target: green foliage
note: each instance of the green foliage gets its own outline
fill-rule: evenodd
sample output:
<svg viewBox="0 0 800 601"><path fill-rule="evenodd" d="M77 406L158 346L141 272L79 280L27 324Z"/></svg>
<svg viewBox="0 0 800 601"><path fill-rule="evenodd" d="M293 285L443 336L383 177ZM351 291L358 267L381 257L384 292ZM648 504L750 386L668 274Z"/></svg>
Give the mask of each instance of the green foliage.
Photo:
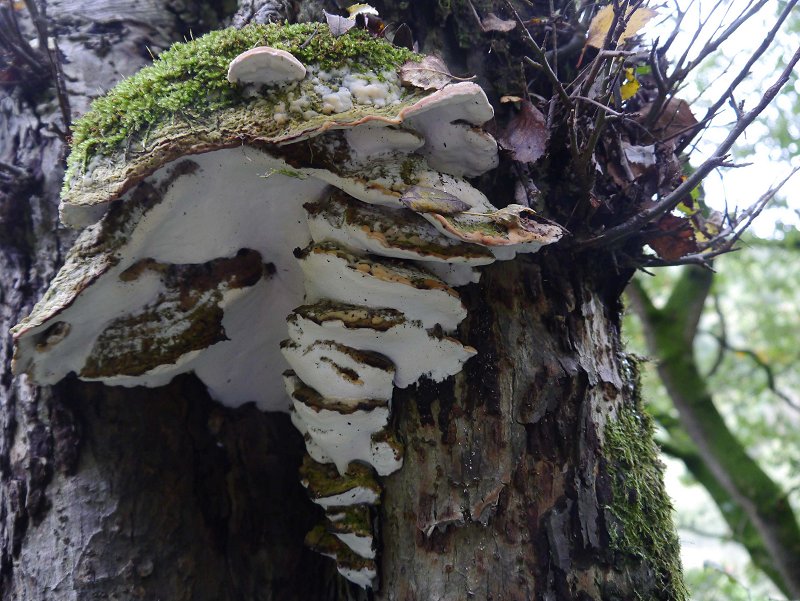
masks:
<svg viewBox="0 0 800 601"><path fill-rule="evenodd" d="M315 64L325 70L358 65L361 70L379 72L398 66L415 55L407 49L396 47L382 39L377 39L364 30L354 28L345 35L334 37L325 25L310 23L289 25L251 25L239 30L231 28L212 32L198 39L176 44L166 51L150 66L123 81L107 94L93 102L90 110L74 124L71 156L68 161L70 172L75 165L83 165L96 154L106 154L118 147L130 136L146 132L149 128L172 115L184 116L203 115L232 106L244 100L241 90L226 80L228 65L237 55L251 48L266 45L288 51L304 64Z"/></svg>
<svg viewBox="0 0 800 601"><path fill-rule="evenodd" d="M800 331L800 314L797 310L797 251L788 243L750 239L747 249L717 258L712 297L706 302L694 348L694 354L704 376L705 383L726 423L747 450L784 490L789 492L788 499L797 515L800 511L800 434L796 426L800 411L790 406L785 397L794 402L800 401L800 373L797 369L800 355L793 333ZM651 362L643 365L644 396L648 401L648 410L665 424L678 418ZM688 581L695 600L742 598L743 587L728 597L719 593L719 573L712 570L691 570ZM660 306L673 291L681 268L659 270L657 277L641 276L641 281L655 303ZM630 348L646 354L639 322L630 315L624 325ZM752 569L750 574L736 574L749 590L766 579ZM660 439L667 448L680 448L684 441L673 439L665 431L660 433ZM697 521L695 513L678 514L679 526L691 526ZM702 518L703 530L716 530L717 526L709 526L708 515ZM768 373L764 366L768 367L776 392L770 389ZM728 528L718 519L718 528L723 533ZM703 578L711 578L710 582L703 584ZM685 491L681 494L697 496Z"/></svg>
<svg viewBox="0 0 800 601"><path fill-rule="evenodd" d="M692 598L696 601L768 601L769 597L764 594L754 594L749 585L742 582L731 574L709 564L702 569L687 570L685 577L687 585L692 592Z"/></svg>

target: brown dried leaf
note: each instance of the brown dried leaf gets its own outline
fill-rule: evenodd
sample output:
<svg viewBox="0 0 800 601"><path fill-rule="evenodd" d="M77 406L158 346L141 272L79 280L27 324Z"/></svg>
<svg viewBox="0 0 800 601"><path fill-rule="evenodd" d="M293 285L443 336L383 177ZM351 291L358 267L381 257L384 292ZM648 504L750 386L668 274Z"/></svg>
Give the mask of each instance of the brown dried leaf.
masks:
<svg viewBox="0 0 800 601"><path fill-rule="evenodd" d="M509 227L514 227L546 237L560 238L566 230L561 226L555 222L538 215L534 210L522 205L511 204L506 207L501 209L490 215L491 220Z"/></svg>
<svg viewBox="0 0 800 601"><path fill-rule="evenodd" d="M613 5L608 5L604 7L595 15L590 24L586 44L595 48L602 48L609 30L613 26L615 13ZM624 31L620 36L617 45L620 46L629 38L633 36L648 22L657 15L657 11L646 7L641 7L635 8L629 7L626 13L625 18L627 25Z"/></svg>
<svg viewBox="0 0 800 601"><path fill-rule="evenodd" d="M392 37L392 44L396 46L405 48L414 51L414 43L413 34L410 28L406 23L402 23L395 31Z"/></svg>
<svg viewBox="0 0 800 601"><path fill-rule="evenodd" d="M413 186L406 191L400 199L400 202L408 208L416 212L427 213L438 213L442 215L449 215L463 212L469 209L470 205L449 193L435 188L420 186Z"/></svg>
<svg viewBox="0 0 800 601"><path fill-rule="evenodd" d="M400 69L400 79L403 84L421 88L425 90L434 89L440 89L451 82L454 78L441 58L431 55L425 57L419 62L407 61Z"/></svg>
<svg viewBox="0 0 800 601"><path fill-rule="evenodd" d="M686 132L691 128L698 123L690 108L690 105L684 100L673 97L665 105L660 116L651 129L658 134L659 140L667 140Z"/></svg>
<svg viewBox="0 0 800 601"><path fill-rule="evenodd" d="M656 225L659 231L651 234L646 238L647 244L663 259L667 261L674 261L688 254L699 251L693 226L689 219L669 214L666 214L660 218Z"/></svg>
<svg viewBox="0 0 800 601"><path fill-rule="evenodd" d="M517 23L513 20L505 20L498 17L493 13L489 12L480 22L483 31L487 32L492 31L504 33L511 31L516 27Z"/></svg>
<svg viewBox="0 0 800 601"><path fill-rule="evenodd" d="M523 163L533 163L544 155L549 137L549 131L546 124L546 117L528 100L521 100L520 105L520 110L507 126L504 131L498 138L498 142L501 148L510 151L513 159Z"/></svg>

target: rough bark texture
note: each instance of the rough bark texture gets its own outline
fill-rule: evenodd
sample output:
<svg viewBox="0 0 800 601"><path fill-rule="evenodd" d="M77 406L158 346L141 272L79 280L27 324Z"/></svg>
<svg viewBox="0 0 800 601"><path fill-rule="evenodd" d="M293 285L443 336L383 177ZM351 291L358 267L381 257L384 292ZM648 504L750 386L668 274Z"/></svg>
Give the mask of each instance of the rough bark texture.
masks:
<svg viewBox="0 0 800 601"><path fill-rule="evenodd" d="M0 161L26 171L4 184L0 198L0 355L4 368L0 389L0 598L20 601L90 599L354 599L368 596L344 584L328 561L303 549L303 535L320 517L296 481L303 443L285 415L264 415L249 406L233 411L213 404L194 376L181 377L162 390L118 389L69 380L51 389L38 389L10 376L11 343L7 331L43 292L73 235L56 226L63 145L50 126L60 119L52 88L47 83L4 88L0 97ZM677 551L648 427L639 416L632 369L619 348L618 298L629 274L614 272L610 260L548 252L485 270L482 283L463 292L471 312L461 336L481 353L459 377L438 386L424 384L396 395L397 428L407 447L405 468L388 480L382 511L382 599L682 599ZM150 51L212 26L230 8L221 3L184 3L165 0L72 2L51 2L48 15L59 37L74 114L84 112L87 99L148 62ZM386 17L411 23L426 49L441 48L457 73L499 71L503 60L485 58L486 47L469 48L478 31L467 4L400 3L382 8ZM320 13L318 3L244 2L236 21L269 19L273 12L306 18Z"/></svg>
<svg viewBox="0 0 800 601"><path fill-rule="evenodd" d="M499 265L487 270L480 285L470 292L466 340L478 348L479 355L455 381L436 387L421 386L400 398L399 430L406 436L407 461L402 471L388 479L384 516L386 599L596 599L631 598L636 592L646 599L668 598L661 566L659 557L634 558L615 533L614 488L610 466L622 460L606 445L607 422L637 406L629 367L620 349L617 298L624 275L594 278L562 255L545 251L533 259Z"/></svg>

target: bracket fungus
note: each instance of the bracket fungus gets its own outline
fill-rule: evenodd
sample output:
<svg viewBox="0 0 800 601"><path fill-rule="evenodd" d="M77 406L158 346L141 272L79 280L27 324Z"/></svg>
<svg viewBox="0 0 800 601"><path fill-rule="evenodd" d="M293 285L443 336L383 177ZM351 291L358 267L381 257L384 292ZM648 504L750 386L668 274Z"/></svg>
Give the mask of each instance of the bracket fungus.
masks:
<svg viewBox="0 0 800 601"><path fill-rule="evenodd" d="M65 224L84 228L47 292L28 317L15 327L15 370L42 384L52 384L72 372L82 379L124 386L161 386L179 373L194 372L216 400L231 407L254 401L264 411L289 411L309 450L300 476L312 499L326 510L327 522L309 536L309 544L336 559L340 573L363 587L376 586L376 547L372 528L381 491L378 479L402 467L402 445L388 429L394 387L407 387L425 376L438 382L459 372L475 351L453 337L466 312L455 287L477 280L476 268L557 241L563 233L520 207L498 210L464 178L490 170L497 162L496 143L478 127L493 116L481 87L465 81L431 91L400 86L399 65L420 57L356 29L341 37L332 36L325 25L260 25L216 32L168 50L160 59L98 101L76 125L60 213ZM415 211L402 201L422 190L457 201L448 211L429 203Z"/></svg>

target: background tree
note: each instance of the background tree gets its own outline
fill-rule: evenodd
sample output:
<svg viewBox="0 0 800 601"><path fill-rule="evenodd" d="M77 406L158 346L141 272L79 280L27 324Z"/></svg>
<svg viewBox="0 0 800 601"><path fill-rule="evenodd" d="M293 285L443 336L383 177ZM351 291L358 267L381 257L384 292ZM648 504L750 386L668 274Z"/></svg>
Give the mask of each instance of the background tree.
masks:
<svg viewBox="0 0 800 601"><path fill-rule="evenodd" d="M795 378L797 357L786 334L797 328L794 300L796 292L790 272L795 248L797 216L783 198L774 198L759 220L758 236L746 235L740 251L721 258L714 263L714 273L658 272L657 277L639 276L630 294L632 313L642 318L629 321L628 332L654 361L646 371L661 372L666 389L655 378L645 377L648 404L662 430L658 441L669 455L683 461L692 479L707 488L728 528L722 527L721 538L742 543L754 562L786 596L792 597L775 566L774 553L797 553L798 538L796 484L792 476L797 460ZM755 180L766 186L797 153L796 134L797 89L795 72L782 91L776 106L767 110L759 126L748 133L748 144L733 153L743 164L720 181L707 186L699 205L736 212L736 200L753 191ZM705 391L705 408L716 409L718 429L704 419L704 429L718 444L725 438L746 456L728 476L718 471L716 477L687 432L700 433L680 404L685 404L667 378L688 377L676 363L689 360ZM752 26L774 40L748 77L754 90L766 79L765 65L784 64L785 57L794 50L800 18L783 3L776 3ZM693 106L711 106L734 66L744 64L746 57L719 50L684 93L694 97ZM696 327L686 329L682 343L680 325L669 320L670 312L686 313L701 306ZM735 120L736 103L754 103L758 97L744 88L725 110L730 120ZM712 126L697 146L708 147L726 135L724 127ZM656 340L656 329L671 330L672 350ZM734 500L736 479L749 493L744 505ZM774 29L766 17L775 13L787 19L781 30ZM735 579L726 579L734 594L748 594ZM724 594L710 586L706 593L709 599ZM708 561L726 563L725 558L709 554ZM719 584L727 578L710 572L709 576ZM637 339L641 327L647 336L647 344ZM772 552L766 547L764 536L772 536ZM701 530L709 533L707 518ZM768 517L765 521L758 518L759 511Z"/></svg>
<svg viewBox="0 0 800 601"><path fill-rule="evenodd" d="M729 220L712 233L703 215L677 221L666 217L725 156L735 140L785 84L800 55L795 53L760 102L744 113L712 158L681 182L678 155L701 128L673 94L682 81L729 32L722 29L699 53L667 66L659 52L637 51L626 29L640 3L623 1L598 21L595 7L567 2L538 3L472 2L393 4L379 7L388 23L408 22L424 51L439 50L455 74L475 74L497 106L497 135L508 151L500 168L479 182L498 206L511 199L529 204L571 230L570 242L530 258L486 269L481 283L463 291L471 314L461 333L480 353L454 381L397 395L398 427L409 451L405 469L388 480L383 509L383 598L607 599L632 597L684 599L672 522L647 421L639 407L633 362L621 351L618 299L636 267L644 263L701 262L726 249L747 220ZM366 596L341 582L328 562L304 549L301 539L319 517L295 480L303 445L284 415L262 414L249 406L233 411L214 405L195 377L181 377L159 391L110 389L72 379L43 390L5 371L1 382L0 501L0 580L3 598L338 599ZM0 131L0 269L3 331L25 314L59 264L73 234L57 227L56 210L64 146L72 116L84 113L89 98L140 67L172 41L220 26L235 7L219 2L45 3L2 4L2 125ZM321 20L319 3L243 3L232 23L288 18ZM793 591L791 563L780 556L776 567ZM740 26L765 1L752 3L732 27ZM11 351L8 337L0 350L7 366ZM646 241L661 255L655 258L642 252Z"/></svg>

